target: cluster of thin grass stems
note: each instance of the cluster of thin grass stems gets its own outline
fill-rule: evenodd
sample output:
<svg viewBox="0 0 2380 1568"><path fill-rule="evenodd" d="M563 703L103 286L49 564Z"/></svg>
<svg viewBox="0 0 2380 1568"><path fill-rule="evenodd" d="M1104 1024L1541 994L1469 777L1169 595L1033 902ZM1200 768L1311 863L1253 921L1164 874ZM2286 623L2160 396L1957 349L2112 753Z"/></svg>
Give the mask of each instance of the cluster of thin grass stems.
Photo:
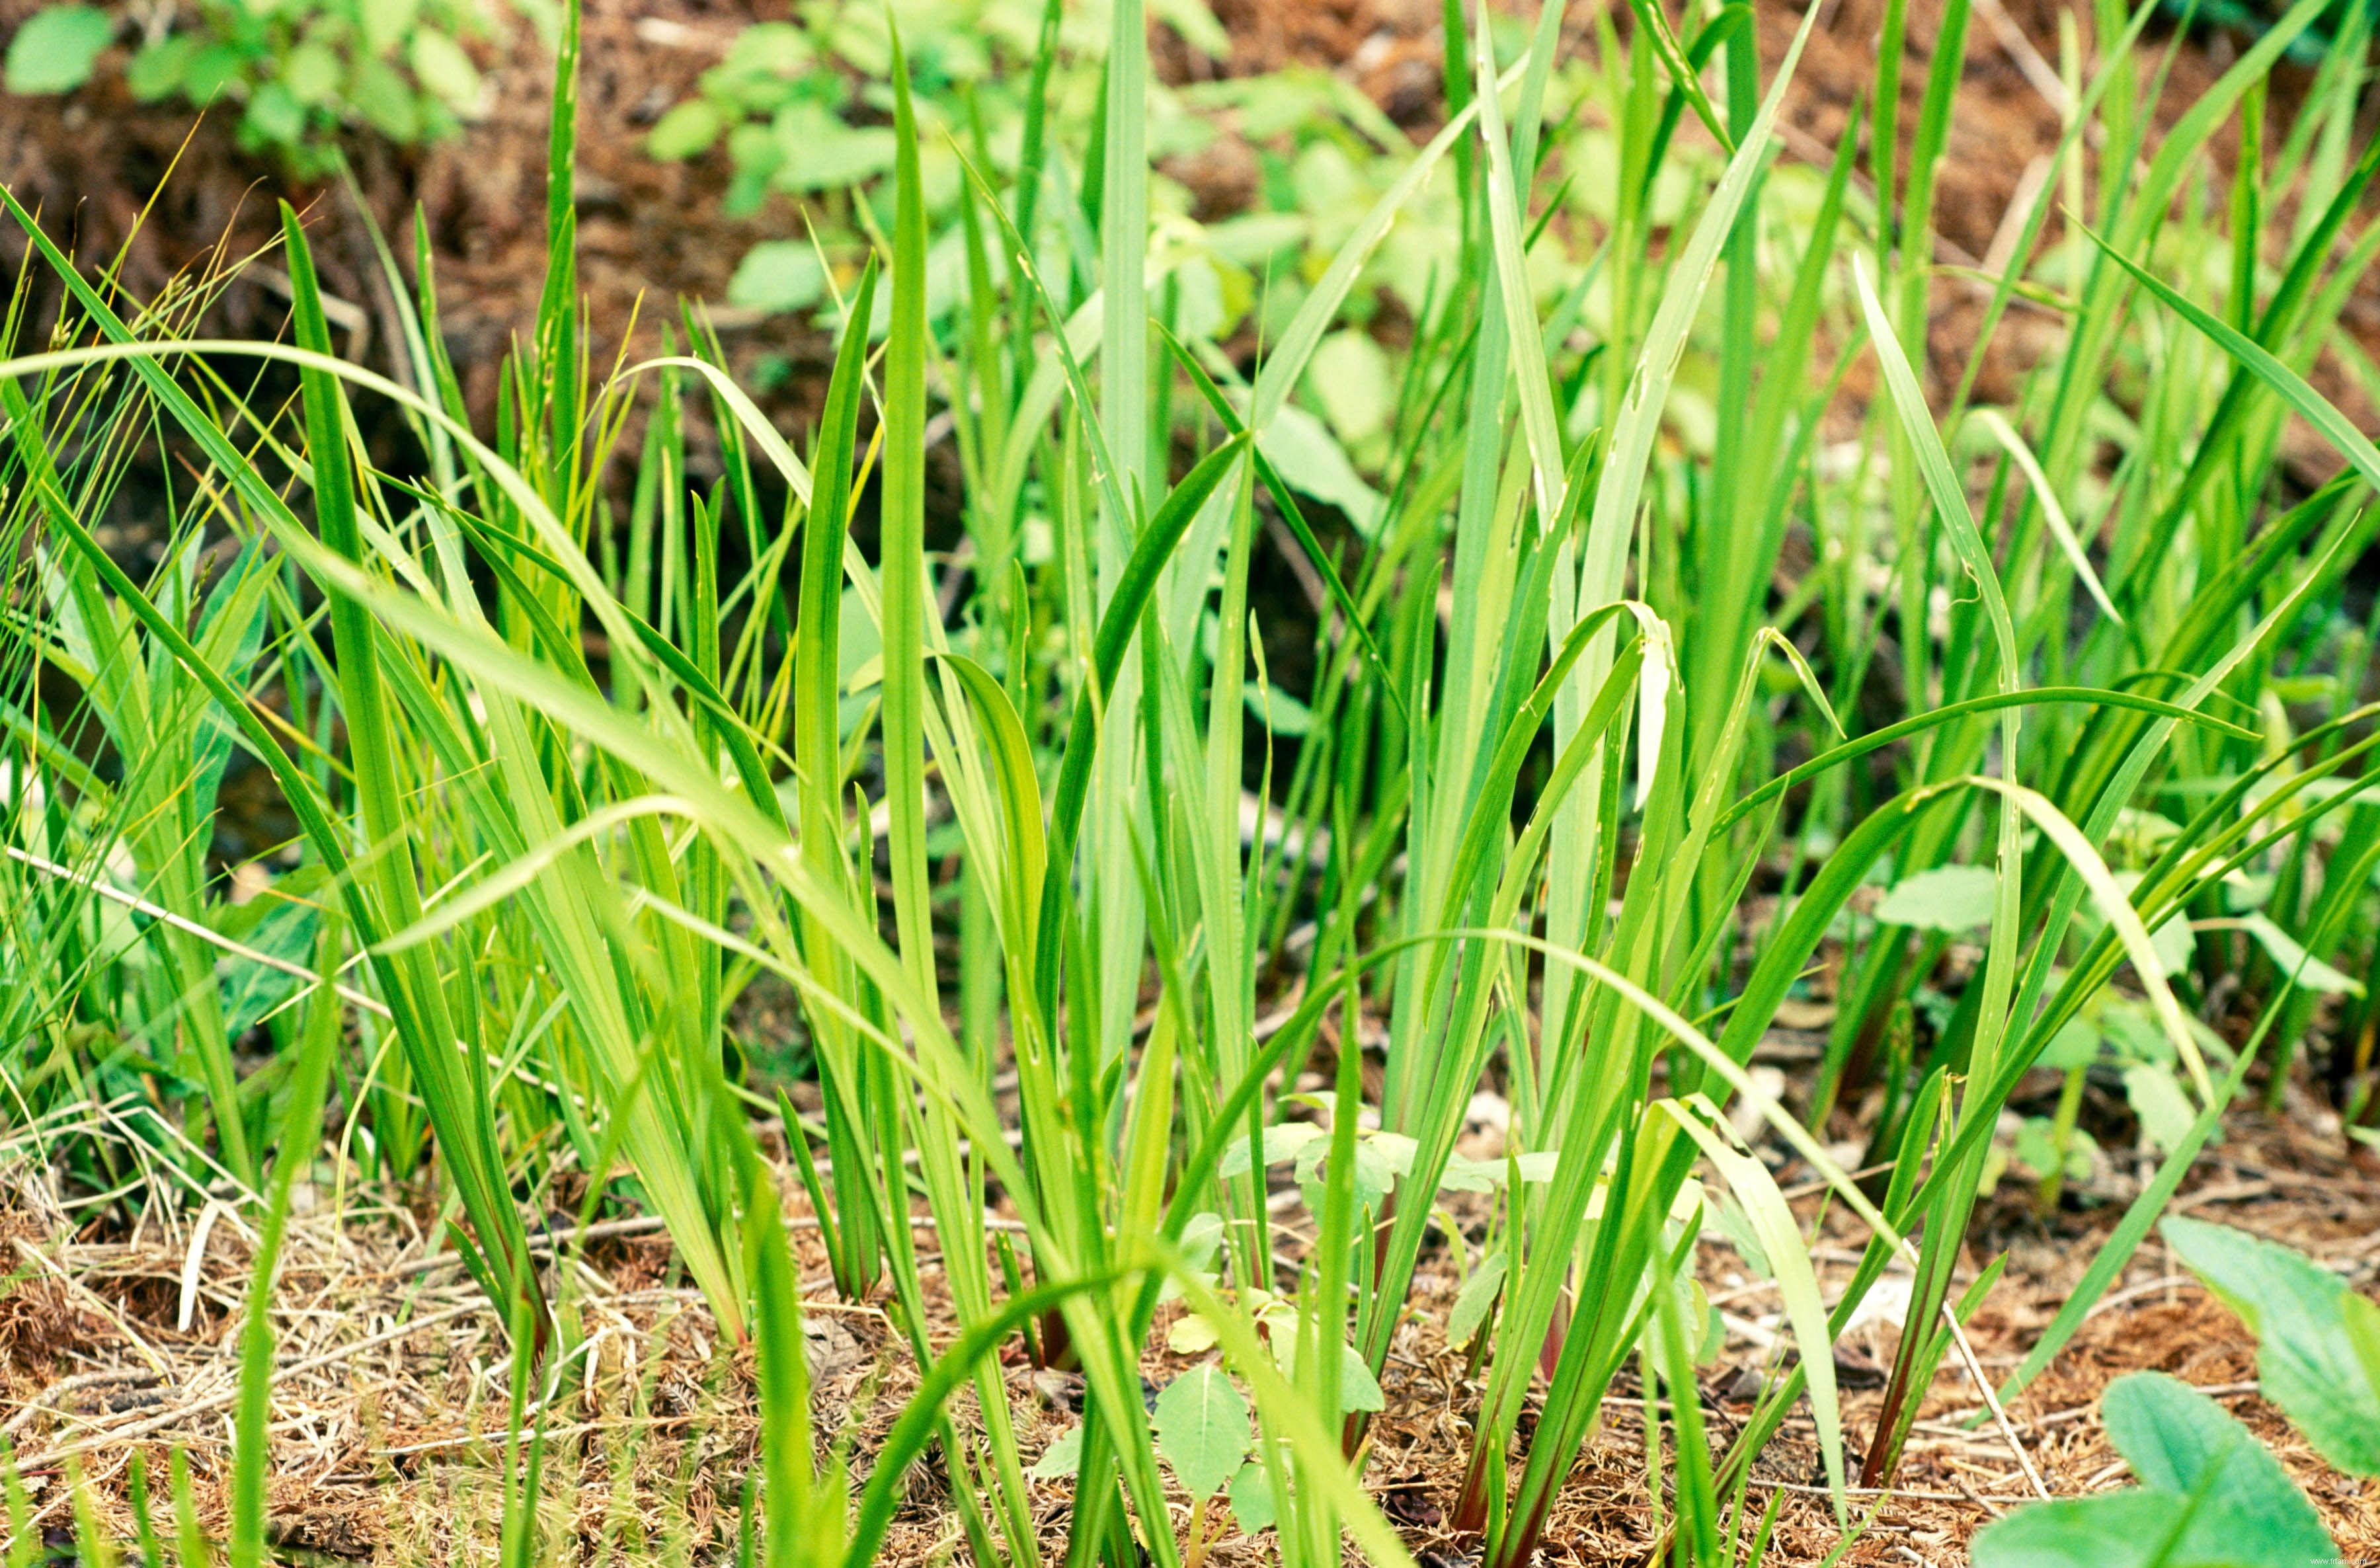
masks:
<svg viewBox="0 0 2380 1568"><path fill-rule="evenodd" d="M2193 1118L2004 1397L2041 1370L2129 1256L2252 1064L2278 1084L2315 1001L2223 919L2226 879L2269 881L2267 910L2307 955L2349 964L2370 948L2380 809L2359 795L2366 636L2339 614L2342 577L2371 539L2380 455L2305 380L2380 240L2353 223L2380 151L2354 138L2363 82L2360 9L2282 138L2265 137L2266 76L2325 1L2301 0L2175 122L2155 128L2173 52L2150 6L2079 12L2062 40L2064 127L2046 177L2029 183L1996 271L1937 264L1935 209L1969 8L1945 6L1922 101L1900 103L1901 0L1888 6L1862 175L1855 127L1825 168L1781 164L1775 121L1811 23L1762 82L1743 6L1597 16L1592 64L1557 77L1561 0L1500 30L1449 0L1445 124L1251 362L1187 336L1151 233L1141 0L1114 0L1102 134L1088 154L959 128L965 300L930 331L920 127L895 61L899 158L885 251L836 303L844 326L819 425L797 451L722 369L697 310L661 358L597 373L592 345L616 324L580 320L572 188L576 8L562 41L550 177L550 273L534 332L506 363L493 431L472 428L440 329L427 243L387 262L405 331L394 380L340 359L300 222L282 236L294 305L285 339L187 335L219 278L154 299L77 263L2 194L65 301L46 346L18 287L0 371L9 560L0 1119L42 1120L160 1074L188 1087L144 1111L164 1168L261 1207L264 1301L294 1185L388 1182L433 1195L451 1246L511 1326L504 1558L525 1566L558 1549L540 1537L544 1397L583 1346L564 1271L540 1273L523 1220L569 1178L664 1221L684 1269L731 1340L756 1342L765 1465L742 1550L779 1565L870 1562L911 1460L929 1450L977 1562L1047 1560L998 1354L1020 1337L1087 1388L1066 1558L1173 1568L1166 1480L1138 1359L1162 1298L1179 1294L1210 1324L1222 1365L1253 1395L1255 1462L1283 1562L1408 1560L1362 1485L1366 1384L1381 1372L1430 1249L1450 1249L1482 1311L1454 1525L1521 1568L1616 1376L1690 1389L1707 1311L1694 1239L1721 1203L1739 1211L1774 1273L1792 1348L1715 1464L1692 1399L1676 1400L1656 1486L1678 1562L1755 1560L1767 1538L1745 1501L1751 1460L1806 1395L1839 1506L1852 1479L1884 1486L1937 1368L1998 1268L1961 1274L1996 1125L2043 1047L2118 980L2147 1001L2189 1085ZM1352 531L1299 488L1301 451L1277 436L1400 206L1424 180L1453 182L1462 232L1409 331L1378 514ZM855 1494L812 1428L801 1284L755 1129L772 1111L832 1260L832 1288L883 1301L924 1383ZM1910 1026L1950 931L1883 926L1854 914L1875 881L1970 863L1995 899L1971 972L1922 1044ZM211 858L219 782L234 759L268 772L298 832L260 922ZM1803 1231L1729 1112L1748 1106L1873 1238L1846 1290L1822 1298ZM722 1064L738 999L757 983L797 996L821 1110L808 1120ZM1876 1430L1846 1435L1827 1344L1888 1267L1913 1273ZM1251 574L1283 539L1320 588L1312 684L1283 729ZM1838 954L1837 1023L1793 1110L1754 1084L1747 1064L1781 1004ZM244 1328L230 1559L262 1556L269 1314ZM1314 1246L1276 1257L1268 1176L1309 1064L1336 1086L1306 1161ZM1584 237L1546 199L1585 126L1617 160L1614 218ZM1986 350L2011 310L2051 329L2005 407L1974 401ZM964 474L957 552L929 553L926 450L938 428ZM164 546L144 580L100 520L144 477ZM1959 290L1982 302L1971 348L1925 380L1929 311ZM1455 1151L1483 1082L1509 1100L1511 1159L1483 1166ZM2293 419L2346 462L2294 492L2280 461ZM1837 1103L1867 1107L1864 1186L1819 1133ZM2170 976L2150 936L2178 916L2208 922ZM1549 301L1533 250L1576 247L1585 262ZM2260 1008L2252 1039L2227 1043L2192 1013ZM1488 1190L1484 1232L1447 1219L1440 1191ZM1691 440L1670 421L1682 383L1717 413ZM1656 178L1682 167L1694 201L1657 217ZM689 432L707 425L720 464L698 483ZM176 1462L184 1562L204 1561ZM401 418L403 465L361 438ZM938 1274L921 1268L913 1217L939 1237Z"/></svg>

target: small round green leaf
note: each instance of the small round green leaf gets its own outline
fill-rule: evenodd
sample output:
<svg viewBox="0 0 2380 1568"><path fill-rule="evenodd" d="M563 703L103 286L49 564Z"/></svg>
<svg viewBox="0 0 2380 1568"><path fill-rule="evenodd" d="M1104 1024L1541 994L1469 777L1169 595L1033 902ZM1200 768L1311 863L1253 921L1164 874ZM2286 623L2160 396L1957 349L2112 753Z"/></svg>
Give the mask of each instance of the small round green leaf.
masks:
<svg viewBox="0 0 2380 1568"><path fill-rule="evenodd" d="M366 60L357 70L349 90L349 102L369 126L393 140L406 143L415 140L420 132L419 108L411 86L397 71L382 60Z"/></svg>
<svg viewBox="0 0 2380 1568"><path fill-rule="evenodd" d="M2109 1435L2144 1486L2021 1509L1980 1533L1973 1545L1974 1568L2302 1568L2340 1561L2319 1516L2272 1454L2241 1424L2188 1384L2163 1374L2140 1372L2112 1383L2101 1405Z"/></svg>
<svg viewBox="0 0 2380 1568"><path fill-rule="evenodd" d="M336 53L322 43L310 42L294 48L283 64L281 82L297 101L310 106L327 103L337 92L341 66Z"/></svg>
<svg viewBox="0 0 2380 1568"><path fill-rule="evenodd" d="M184 73L197 47L195 39L189 34L176 34L142 46L134 55L126 69L126 84L136 99L142 102L153 102L167 96L182 84Z"/></svg>
<svg viewBox="0 0 2380 1568"><path fill-rule="evenodd" d="M724 125L717 108L707 100L698 98L678 103L662 116L648 138L648 151L652 157L665 161L683 160L698 154L713 145Z"/></svg>
<svg viewBox="0 0 2380 1568"><path fill-rule="evenodd" d="M387 50L404 39L419 21L422 0L361 0L359 10L367 47L376 53Z"/></svg>
<svg viewBox="0 0 2380 1568"><path fill-rule="evenodd" d="M728 285L728 298L735 305L772 312L794 312L808 308L823 297L825 272L813 248L804 240L764 241L747 253Z"/></svg>
<svg viewBox="0 0 2380 1568"><path fill-rule="evenodd" d="M306 128L306 107L280 82L271 82L259 89L250 98L242 119L243 131L251 141L274 146L288 146L300 140Z"/></svg>
<svg viewBox="0 0 2380 1568"><path fill-rule="evenodd" d="M2257 1336L2261 1391L2287 1414L2328 1462L2351 1475L2380 1476L2380 1385L2364 1348L2374 1335L2373 1308L2345 1280L2286 1247L2235 1229L2175 1215L2159 1227L2171 1248Z"/></svg>
<svg viewBox="0 0 2380 1568"><path fill-rule="evenodd" d="M203 107L228 94L234 94L246 84L246 60L240 51L231 44L216 43L201 45L189 57L182 69L180 83L184 95L193 103Z"/></svg>
<svg viewBox="0 0 2380 1568"><path fill-rule="evenodd" d="M1230 1485L1230 1503L1235 1522L1243 1534L1252 1536L1274 1526L1277 1513L1272 1488L1261 1464L1250 1460L1234 1477Z"/></svg>
<svg viewBox="0 0 2380 1568"><path fill-rule="evenodd" d="M2037 1059L2039 1065L2061 1071L2088 1067L2096 1060L2101 1041L2100 1030L2080 1018L2070 1020L2054 1034Z"/></svg>
<svg viewBox="0 0 2380 1568"><path fill-rule="evenodd" d="M9 44L0 76L10 92L28 94L55 94L75 91L90 79L97 58L112 38L114 25L107 13L94 6L78 4L49 7L35 14L19 27Z"/></svg>
<svg viewBox="0 0 2380 1568"><path fill-rule="evenodd" d="M1083 1428L1079 1424L1070 1428L1050 1443L1026 1474L1035 1480L1056 1480L1075 1477L1080 1465Z"/></svg>
<svg viewBox="0 0 2380 1568"><path fill-rule="evenodd" d="M414 34L407 55L415 77L423 90L458 111L468 109L478 99L481 77L468 55L454 40L441 32L426 30Z"/></svg>

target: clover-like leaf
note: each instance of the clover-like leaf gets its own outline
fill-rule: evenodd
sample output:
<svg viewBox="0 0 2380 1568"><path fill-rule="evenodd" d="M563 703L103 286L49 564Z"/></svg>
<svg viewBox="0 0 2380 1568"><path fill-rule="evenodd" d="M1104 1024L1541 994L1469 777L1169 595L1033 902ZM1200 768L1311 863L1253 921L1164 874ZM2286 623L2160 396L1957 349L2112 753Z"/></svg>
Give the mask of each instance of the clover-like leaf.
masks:
<svg viewBox="0 0 2380 1568"><path fill-rule="evenodd" d="M728 298L736 305L770 312L789 313L808 309L824 295L826 273L813 247L804 240L772 240L756 245L742 260L728 285Z"/></svg>

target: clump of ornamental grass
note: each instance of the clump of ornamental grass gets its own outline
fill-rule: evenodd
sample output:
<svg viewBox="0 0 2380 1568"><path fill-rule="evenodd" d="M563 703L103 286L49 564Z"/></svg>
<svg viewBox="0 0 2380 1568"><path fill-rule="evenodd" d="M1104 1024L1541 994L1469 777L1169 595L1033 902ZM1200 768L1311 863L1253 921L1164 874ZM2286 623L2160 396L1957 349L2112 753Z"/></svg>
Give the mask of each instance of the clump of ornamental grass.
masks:
<svg viewBox="0 0 2380 1568"><path fill-rule="evenodd" d="M1009 1353L1080 1374L1070 1560L1196 1565L1224 1512L1287 1563L1409 1560L1363 1484L1367 1424L1422 1259L1458 1253L1466 1281L1450 1328L1473 1349L1471 1446L1451 1525L1495 1568L1524 1568L1615 1379L1642 1370L1676 1560L1728 1564L1767 1540L1749 1467L1806 1399L1834 1501L1888 1484L1961 1327L2000 1266L1962 1273L1996 1133L2024 1076L2119 1012L2154 1072L2163 1155L2082 1286L1999 1388L2011 1398L2066 1343L2261 1061L2277 1076L2324 1005L2368 1024L2375 809L2362 793L2368 645L2339 585L2368 543L2380 455L2308 382L2380 235L2353 231L2380 148L2357 147L2361 34L2325 58L2293 128L2263 136L2265 80L2325 0L2302 0L2160 132L2152 113L2168 56L2111 2L2071 30L2048 177L2029 183L1996 272L1938 266L1932 246L1968 6L1948 6L1923 97L1903 115L1898 0L1867 112L1882 135L1864 177L1854 136L1822 170L1779 162L1777 125L1812 18L1763 80L1745 9L1641 5L1624 41L1607 18L1583 62L1559 54L1565 6L1548 0L1524 37L1449 7L1444 128L1315 276L1279 279L1254 358L1200 334L1188 251L1151 243L1144 6L1116 0L1097 144L1047 147L1028 115L1014 184L965 140L955 228L929 233L919 127L894 48L892 204L878 256L837 282L824 416L796 438L775 429L690 308L661 356L599 368L574 272L575 9L563 31L549 184L550 273L535 327L506 363L493 428L474 428L445 356L427 245L388 268L405 327L401 375L334 353L302 221L285 213L290 327L276 341L184 336L204 288L144 305L71 261L5 196L67 301L47 345L0 363L11 586L4 1117L140 1088L148 1159L256 1226L256 1301L299 1185L418 1196L505 1331L496 1554L522 1568L554 1550L545 1413L586 1354L570 1274L537 1241L565 1189L583 1223L631 1209L664 1224L685 1274L729 1341L756 1347L761 1458L743 1555L780 1565L873 1561L914 1463L930 1456L976 1562L1048 1557L1002 1368ZM832 1288L881 1305L921 1374L863 1483L814 1424L785 1205L756 1130L772 1118L831 1261ZM1391 390L1384 467L1360 474L1306 406L1319 346L1426 181L1461 199ZM1715 1462L1695 1399L1715 1315L1696 1276L1697 1241L1715 1226L1773 1283L1785 1332L1752 1418ZM267 1313L243 1326L228 1552L261 1562L273 1339ZM1829 1343L1888 1268L1912 1280L1875 1430L1846 1433ZM254 899L210 857L219 788L233 762L264 771L297 829ZM763 1092L722 1051L757 985L797 999L813 1111ZM1775 1167L1798 1159L1870 1238L1847 1290L1826 1297ZM1316 589L1310 685L1286 690L1266 662L1260 553L1282 550ZM1780 1099L1746 1071L1780 1006L1823 977L1836 1000L1822 1059ZM1138 1361L1162 1301L1184 1300L1212 1360L1145 1403ZM1973 401L1985 350L2011 310L2056 329L2007 406ZM135 474L154 492L164 548L144 577L96 527ZM964 476L956 551L928 551L927 452L948 441ZM1964 362L1927 365L1929 310L1952 286L1985 302ZM1598 167L1612 189L1590 233L1551 225L1563 178ZM2302 420L2344 460L2308 492L2281 463L2284 429ZM1499 1160L1457 1150L1473 1096L1488 1086L1510 1107ZM413 435L401 467L360 439L360 409L395 409ZM1869 1175L1828 1152L1852 1112ZM1465 1225L1438 1200L1486 1193L1490 1219ZM2228 176L2205 156L2227 126L2245 127ZM1955 948L1972 955L1963 986L1935 989ZM1310 1246L1276 1246L1285 1201Z"/></svg>

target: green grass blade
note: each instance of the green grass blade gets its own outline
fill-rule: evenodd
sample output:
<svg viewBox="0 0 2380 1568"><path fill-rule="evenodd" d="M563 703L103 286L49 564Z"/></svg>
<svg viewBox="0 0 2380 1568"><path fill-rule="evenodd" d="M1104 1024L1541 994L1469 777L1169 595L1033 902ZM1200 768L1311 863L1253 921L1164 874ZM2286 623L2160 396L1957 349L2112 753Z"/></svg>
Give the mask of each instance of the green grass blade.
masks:
<svg viewBox="0 0 2380 1568"><path fill-rule="evenodd" d="M2104 253L2170 309L2276 392L2347 460L2367 482L2380 488L2380 451L2331 403L2265 348L2166 285L2095 231L2088 231Z"/></svg>

